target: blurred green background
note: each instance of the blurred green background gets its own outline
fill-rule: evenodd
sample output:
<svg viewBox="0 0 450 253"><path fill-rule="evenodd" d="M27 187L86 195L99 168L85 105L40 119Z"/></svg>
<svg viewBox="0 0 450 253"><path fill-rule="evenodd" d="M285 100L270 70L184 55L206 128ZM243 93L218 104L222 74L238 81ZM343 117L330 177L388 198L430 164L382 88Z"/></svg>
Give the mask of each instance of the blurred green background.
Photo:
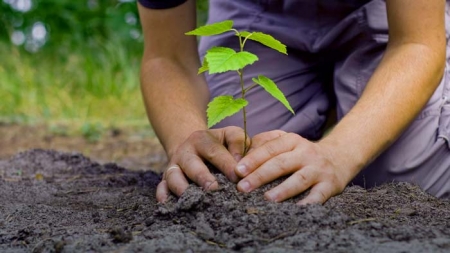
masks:
<svg viewBox="0 0 450 253"><path fill-rule="evenodd" d="M139 67L143 44L140 24L135 0L0 0L0 122L9 122L27 124L38 123L80 125L91 123L113 126L148 125L139 88ZM207 0L197 0L199 25L206 20Z"/></svg>

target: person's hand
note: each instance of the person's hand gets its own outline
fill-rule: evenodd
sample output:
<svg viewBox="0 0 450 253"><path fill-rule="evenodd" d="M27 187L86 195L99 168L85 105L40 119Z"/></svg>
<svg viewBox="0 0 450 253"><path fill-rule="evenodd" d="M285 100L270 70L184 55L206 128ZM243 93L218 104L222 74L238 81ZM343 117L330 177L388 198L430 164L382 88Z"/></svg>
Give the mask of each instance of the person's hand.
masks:
<svg viewBox="0 0 450 253"><path fill-rule="evenodd" d="M238 190L242 192L249 192L282 176L291 175L284 182L268 191L264 195L266 199L276 202L280 202L297 195L308 189L311 189L310 193L302 200L298 204L324 203L331 197L342 192L354 175L341 166L335 163L332 153L329 148L322 144L309 141L296 134L277 130L258 134L252 138L252 145L248 154L237 163L236 170L236 174L243 178L237 185Z"/></svg>
<svg viewBox="0 0 450 253"><path fill-rule="evenodd" d="M199 131L192 133L188 139L178 147L176 151L170 158L168 165L168 169L164 172L162 181L158 184L156 197L159 202L164 202L171 191L173 193L179 197L188 187L188 178L206 190L213 190L218 188L218 183L205 164L205 162L209 162L222 172L230 181L237 182L238 178L234 170L237 163L242 157L244 146L244 133L243 129L236 127L225 127L225 128L209 130ZM249 145L250 141L247 137L247 142Z"/></svg>

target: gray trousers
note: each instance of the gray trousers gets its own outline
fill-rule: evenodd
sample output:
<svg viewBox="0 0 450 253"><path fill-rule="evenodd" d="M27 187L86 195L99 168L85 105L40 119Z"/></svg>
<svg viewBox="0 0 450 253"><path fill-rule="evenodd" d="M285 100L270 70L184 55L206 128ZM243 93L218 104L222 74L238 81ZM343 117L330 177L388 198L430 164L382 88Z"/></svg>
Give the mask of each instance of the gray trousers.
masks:
<svg viewBox="0 0 450 253"><path fill-rule="evenodd" d="M250 83L252 77L263 74L273 79L284 93L297 114L293 115L261 88L254 88L246 95L249 102L247 109L249 132L251 136L261 132L277 129L296 133L311 140L319 140L323 134L325 121L331 108L336 108L338 121L353 107L361 95L369 79L381 60L388 41L388 28L385 2L380 0L367 1L356 0L211 0L210 5L209 22L216 22L228 19L234 20L236 29L242 30L267 32L288 46L288 57L252 41L247 42L245 49L258 55L261 60L245 69L245 82ZM422 111L396 142L368 166L354 179L353 183L367 187L372 187L386 182L401 181L416 183L431 194L440 197L450 198L450 74L448 66L442 81L429 101ZM240 97L240 88L237 73L206 75L212 97L228 94ZM226 46L239 49L238 41L232 32L222 35L202 38L199 50L201 58L207 49L213 46ZM242 115L238 114L222 121L216 127L232 125L242 126ZM447 39L449 34L450 22L446 15Z"/></svg>

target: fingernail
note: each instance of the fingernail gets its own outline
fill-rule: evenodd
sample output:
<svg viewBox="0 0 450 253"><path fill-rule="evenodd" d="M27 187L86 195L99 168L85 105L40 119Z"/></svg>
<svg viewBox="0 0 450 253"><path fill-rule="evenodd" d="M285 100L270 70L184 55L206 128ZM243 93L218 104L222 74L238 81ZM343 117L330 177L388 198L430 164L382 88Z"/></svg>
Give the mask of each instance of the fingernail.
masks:
<svg viewBox="0 0 450 253"><path fill-rule="evenodd" d="M214 184L215 183L218 181L207 181L204 185L203 189L206 191L212 190L216 190L217 188L217 184L215 187Z"/></svg>
<svg viewBox="0 0 450 253"><path fill-rule="evenodd" d="M297 203L298 206L303 206L307 205L307 203L303 201L300 201L298 202Z"/></svg>
<svg viewBox="0 0 450 253"><path fill-rule="evenodd" d="M213 182L208 181L208 182L205 183L203 188L205 191L209 190L209 189Z"/></svg>
<svg viewBox="0 0 450 253"><path fill-rule="evenodd" d="M168 197L166 195L165 197L159 200L158 202L161 203L165 203L167 201Z"/></svg>
<svg viewBox="0 0 450 253"><path fill-rule="evenodd" d="M277 202L277 194L274 192L266 192L265 195L266 199L270 201Z"/></svg>
<svg viewBox="0 0 450 253"><path fill-rule="evenodd" d="M238 176L234 173L234 170L231 175L229 177L230 181L234 182L232 183L237 183L239 180Z"/></svg>
<svg viewBox="0 0 450 253"><path fill-rule="evenodd" d="M234 158L236 162L238 162L242 159L242 155L238 154L234 155Z"/></svg>
<svg viewBox="0 0 450 253"><path fill-rule="evenodd" d="M239 188L244 192L249 192L251 188L250 183L247 181L241 181L238 185Z"/></svg>
<svg viewBox="0 0 450 253"><path fill-rule="evenodd" d="M236 168L237 171L242 175L246 175L247 171L247 167L246 166L241 164L242 165L238 165Z"/></svg>

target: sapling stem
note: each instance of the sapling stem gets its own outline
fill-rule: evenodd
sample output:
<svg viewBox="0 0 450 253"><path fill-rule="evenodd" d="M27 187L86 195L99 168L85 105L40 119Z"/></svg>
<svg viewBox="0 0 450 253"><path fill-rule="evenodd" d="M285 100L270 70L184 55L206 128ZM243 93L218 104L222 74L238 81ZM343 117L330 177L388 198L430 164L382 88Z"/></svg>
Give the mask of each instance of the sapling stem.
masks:
<svg viewBox="0 0 450 253"><path fill-rule="evenodd" d="M259 60L257 56L250 52L244 51L244 46L249 39L258 42L267 47L287 55L286 46L271 36L260 32L239 31L233 27L233 20L226 20L224 21L206 25L193 30L186 33L186 35L207 36L211 36L233 31L238 38L240 50L237 53L235 49L219 46L213 47L207 50L206 54L198 73L202 73L206 71L210 74L222 73L229 71L236 71L239 76L239 80L241 88L241 98L235 98L231 95L224 95L215 97L208 105L207 114L209 128L213 126L225 118L233 115L242 110L243 114L244 144L243 156L246 155L251 145L246 144L248 140L246 107L249 103L245 98L248 91L258 85L283 104L290 111L294 113L286 98L282 92L271 79L263 75L252 78L253 83L249 83L246 88L244 81L244 68Z"/></svg>
<svg viewBox="0 0 450 253"><path fill-rule="evenodd" d="M246 109L244 106L242 110L243 114L243 118L244 138L244 148L242 156L244 156L248 153L247 140L248 136L247 131L247 126ZM245 88L245 85L243 75L243 69L240 69L236 72L238 72L240 80L241 90L241 95L242 99L245 99L246 92L250 90L250 89L254 87L254 85L249 86L251 87ZM239 39L240 47L240 52L243 52L244 50L245 43L247 40L251 35L246 36L244 40L243 41L238 30L233 29L236 33Z"/></svg>
<svg viewBox="0 0 450 253"><path fill-rule="evenodd" d="M246 155L248 150L247 143L247 127L246 110L244 106L242 110L243 112L243 119L244 137L244 149L242 157ZM244 86L243 71L241 68L238 72L240 80L241 90L241 95L242 99L245 99L246 91L245 87Z"/></svg>

